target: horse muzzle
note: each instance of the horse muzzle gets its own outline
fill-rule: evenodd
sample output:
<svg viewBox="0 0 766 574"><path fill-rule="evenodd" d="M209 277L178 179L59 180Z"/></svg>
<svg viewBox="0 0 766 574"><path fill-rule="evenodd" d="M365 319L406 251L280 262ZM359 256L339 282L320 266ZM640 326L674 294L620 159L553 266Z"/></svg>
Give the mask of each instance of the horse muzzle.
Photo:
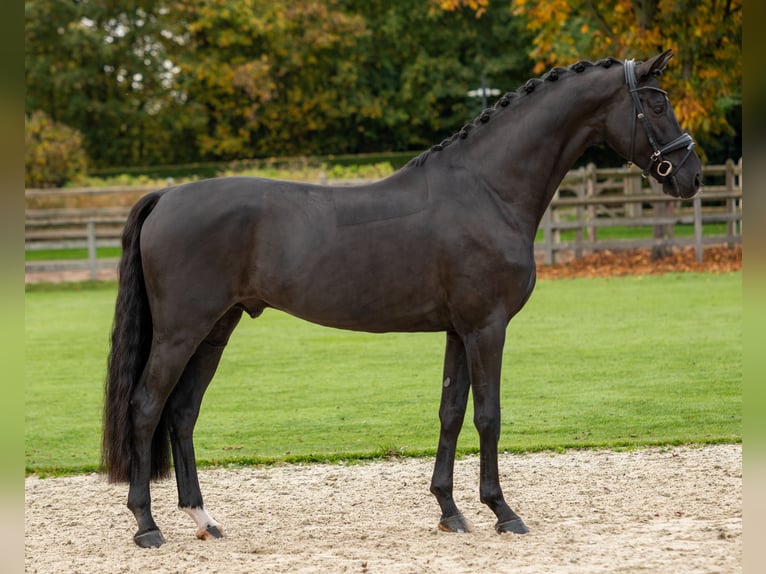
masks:
<svg viewBox="0 0 766 574"><path fill-rule="evenodd" d="M693 176L689 182L679 181L678 174L670 174L666 176L658 176L657 179L663 186L663 192L672 197L683 199L689 199L694 197L699 191L702 185L701 173L697 172Z"/></svg>

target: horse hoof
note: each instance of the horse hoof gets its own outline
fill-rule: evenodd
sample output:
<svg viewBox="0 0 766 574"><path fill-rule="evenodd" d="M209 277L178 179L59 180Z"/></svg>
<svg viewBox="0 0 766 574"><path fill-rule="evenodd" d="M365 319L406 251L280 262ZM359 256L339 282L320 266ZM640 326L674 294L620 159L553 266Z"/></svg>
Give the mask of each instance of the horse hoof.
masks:
<svg viewBox="0 0 766 574"><path fill-rule="evenodd" d="M201 540L210 540L219 539L224 537L223 529L219 525L215 525L204 528L199 529L196 534L197 538Z"/></svg>
<svg viewBox="0 0 766 574"><path fill-rule="evenodd" d="M458 533L467 533L472 532L473 528L470 522L461 514L457 514L446 518L442 518L439 523L438 528L443 531Z"/></svg>
<svg viewBox="0 0 766 574"><path fill-rule="evenodd" d="M528 527L524 523L521 518L517 518L512 520L501 523L499 522L494 526L498 534L506 533L525 534L529 532Z"/></svg>
<svg viewBox="0 0 766 574"><path fill-rule="evenodd" d="M134 535L134 541L139 547L146 548L157 548L164 544L165 540L159 529L154 529L144 532L139 532Z"/></svg>

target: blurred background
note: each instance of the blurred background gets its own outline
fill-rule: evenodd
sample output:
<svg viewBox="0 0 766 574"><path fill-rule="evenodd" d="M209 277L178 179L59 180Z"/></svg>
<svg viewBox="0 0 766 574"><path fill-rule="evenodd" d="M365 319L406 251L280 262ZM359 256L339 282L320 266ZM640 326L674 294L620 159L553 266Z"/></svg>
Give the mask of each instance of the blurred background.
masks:
<svg viewBox="0 0 766 574"><path fill-rule="evenodd" d="M606 57L646 59L669 47L677 54L661 84L667 89L683 128L695 137L705 162L718 164L741 158L742 1L727 0L293 0L109 0L34 0L25 2L26 134L25 187L36 188L88 185L88 178L129 177L181 178L232 173L254 161L319 157L325 163L400 167L415 154L451 135L498 97L554 66ZM623 163L610 151L596 147L580 161L606 167Z"/></svg>

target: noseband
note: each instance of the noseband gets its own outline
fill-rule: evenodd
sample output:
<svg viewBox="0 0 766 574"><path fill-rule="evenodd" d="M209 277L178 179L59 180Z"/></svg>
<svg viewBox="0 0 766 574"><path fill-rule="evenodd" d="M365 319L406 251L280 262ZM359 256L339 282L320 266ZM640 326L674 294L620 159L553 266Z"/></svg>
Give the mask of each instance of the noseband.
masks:
<svg viewBox="0 0 766 574"><path fill-rule="evenodd" d="M643 173L643 178L647 176L653 168L656 174L661 178L669 177L673 171L679 169L690 156L695 145L691 136L687 133L682 134L672 141L664 145L658 143L650 122L646 115L638 92L642 90L653 90L668 95L665 91L652 86L638 87L635 70L635 60L625 60L624 69L627 83L633 101L634 111L632 122L632 133L631 152L629 158L631 162L635 163L633 160L636 136L636 119L640 120L643 126L650 145L654 151L650 157L650 163ZM663 159L663 154L686 147L687 152L677 166L667 159Z"/></svg>

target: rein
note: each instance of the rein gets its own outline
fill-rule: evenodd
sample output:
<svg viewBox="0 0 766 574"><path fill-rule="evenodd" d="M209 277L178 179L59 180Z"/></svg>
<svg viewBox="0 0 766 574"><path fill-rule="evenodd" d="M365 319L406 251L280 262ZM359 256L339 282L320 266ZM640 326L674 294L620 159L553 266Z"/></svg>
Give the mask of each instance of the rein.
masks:
<svg viewBox="0 0 766 574"><path fill-rule="evenodd" d="M632 120L632 134L630 161L633 162L636 134L636 119L640 120L642 124L650 145L654 151L650 157L650 163L641 175L646 178L653 167L660 178L665 178L684 164L691 154L695 144L691 136L685 132L670 142L664 145L658 143L649 120L644 112L644 108L639 95L640 90L653 90L668 95L664 90L651 86L638 87L635 70L635 60L625 60L624 69L627 83L633 101L634 113ZM686 147L687 152L677 166L667 159L663 159L662 155Z"/></svg>

